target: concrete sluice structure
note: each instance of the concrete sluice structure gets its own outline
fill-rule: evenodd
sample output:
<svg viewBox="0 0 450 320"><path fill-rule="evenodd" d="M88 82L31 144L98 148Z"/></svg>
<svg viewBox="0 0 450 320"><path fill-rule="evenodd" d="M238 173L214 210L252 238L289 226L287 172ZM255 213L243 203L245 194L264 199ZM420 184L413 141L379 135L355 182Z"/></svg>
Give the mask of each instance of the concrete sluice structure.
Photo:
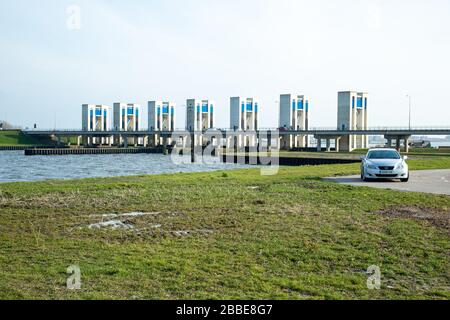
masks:
<svg viewBox="0 0 450 320"><path fill-rule="evenodd" d="M310 150L309 139L312 135L317 141L317 151L323 151L323 142L326 141L325 151L332 151L331 146L334 140L335 151L345 151L350 152L356 149L368 149L368 134L383 134L387 142L387 146L391 147L394 140L396 148L400 151L402 140L406 151L408 151L408 142L412 134L423 131L405 130L369 130L368 125L369 121L368 112L369 96L366 92L350 91L338 92L337 129L310 129L310 100L307 96L299 94L280 94L278 128L270 131L271 138L264 137L268 131L260 130L260 115L261 107L257 98L251 97L230 97L230 129L215 129L216 104L208 99L188 99L186 103L186 122L184 130L176 130L176 106L175 102L156 100L148 102L148 129L142 129L141 120L141 109L138 104L128 103L114 103L112 115L110 107L104 105L86 104L82 106L82 133L76 133L79 147L82 139L84 146L114 145L121 147L135 146L168 148L172 146L178 149L197 147L203 148L211 146L236 152L252 152L261 147L291 150ZM49 132L60 141L60 137L68 134Z"/></svg>
<svg viewBox="0 0 450 320"><path fill-rule="evenodd" d="M107 131L111 126L111 108L105 105L85 104L82 107L82 127L83 131ZM103 137L99 138L95 137L84 137L82 142L80 137L78 139L78 146L82 143L86 146L98 144L99 145L105 144L112 145L113 141L113 137Z"/></svg>
<svg viewBox="0 0 450 320"><path fill-rule="evenodd" d="M338 92L338 117L337 126L338 130L368 130L368 94L363 92L350 91ZM368 135L348 135L350 136L341 137L338 142L340 150L352 152L355 149L364 149L368 148Z"/></svg>
<svg viewBox="0 0 450 320"><path fill-rule="evenodd" d="M238 131L239 133L227 140L226 144L227 148L257 147L257 139L256 132L259 128L259 101L255 98L232 97L230 100L230 126L233 131Z"/></svg>
<svg viewBox="0 0 450 320"><path fill-rule="evenodd" d="M152 101L148 101L148 127L149 131L170 132L175 131L176 115L176 105L174 102ZM172 144L172 138L166 139L160 135L162 134L155 134L144 138L147 140L144 144L144 146L149 145L153 147L157 147L166 144L164 145Z"/></svg>
<svg viewBox="0 0 450 320"><path fill-rule="evenodd" d="M193 139L193 145L198 146L198 145L202 146L208 143L201 133L209 129L213 129L215 126L215 114L214 109L215 103L209 100L189 99L188 98L186 106L186 131L192 133ZM183 142L184 146L186 144Z"/></svg>
<svg viewBox="0 0 450 320"><path fill-rule="evenodd" d="M140 105L132 103L114 103L114 129L118 131L127 132L133 132L141 130L141 120ZM115 137L115 145L122 145L127 148L129 144L136 146L143 143L141 138L131 137L131 138L126 135L120 135Z"/></svg>
<svg viewBox="0 0 450 320"><path fill-rule="evenodd" d="M309 122L309 98L303 95L285 94L280 96L280 107L279 126L280 130L308 130ZM308 146L308 139L307 135L290 135L286 136L283 136L281 140L281 148L287 150L295 148L304 148Z"/></svg>

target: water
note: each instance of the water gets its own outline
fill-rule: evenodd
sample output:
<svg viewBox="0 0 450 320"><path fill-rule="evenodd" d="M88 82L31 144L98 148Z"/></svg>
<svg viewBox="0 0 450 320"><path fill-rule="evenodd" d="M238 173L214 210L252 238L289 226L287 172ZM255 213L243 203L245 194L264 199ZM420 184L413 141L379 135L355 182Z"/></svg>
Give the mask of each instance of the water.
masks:
<svg viewBox="0 0 450 320"><path fill-rule="evenodd" d="M450 141L443 141L441 142L431 142L431 146L434 148L443 147L450 147Z"/></svg>
<svg viewBox="0 0 450 320"><path fill-rule="evenodd" d="M216 163L212 164L189 164L191 163L179 164L173 163L170 156L165 156L158 154L124 154L102 155L78 155L56 156L25 156L23 151L0 151L0 182L40 181L54 179L72 179L102 177L127 176L137 175L188 172L201 172L219 170L226 170L250 167L245 165ZM184 159L189 160L190 156ZM217 161L218 157L213 159Z"/></svg>

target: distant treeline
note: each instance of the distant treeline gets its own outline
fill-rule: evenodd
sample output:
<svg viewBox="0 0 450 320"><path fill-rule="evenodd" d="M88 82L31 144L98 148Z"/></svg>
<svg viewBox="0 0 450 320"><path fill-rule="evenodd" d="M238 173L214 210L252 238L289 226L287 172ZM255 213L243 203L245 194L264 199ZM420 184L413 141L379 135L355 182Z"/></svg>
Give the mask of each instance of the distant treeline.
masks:
<svg viewBox="0 0 450 320"><path fill-rule="evenodd" d="M8 122L4 120L0 120L0 130L7 130L16 129L20 129L20 127L15 126Z"/></svg>

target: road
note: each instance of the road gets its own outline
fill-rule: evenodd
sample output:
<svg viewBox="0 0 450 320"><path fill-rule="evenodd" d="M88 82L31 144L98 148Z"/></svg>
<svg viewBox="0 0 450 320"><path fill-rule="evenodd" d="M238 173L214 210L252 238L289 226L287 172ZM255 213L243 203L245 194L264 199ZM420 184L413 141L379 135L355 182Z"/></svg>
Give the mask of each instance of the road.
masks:
<svg viewBox="0 0 450 320"><path fill-rule="evenodd" d="M353 176L337 177L325 178L324 180L355 186L363 186L376 188L389 189L410 192L417 192L450 195L450 170L426 170L422 171L414 171L410 172L410 179L408 183L403 183L396 180L388 180L368 182L363 182L360 178L360 176Z"/></svg>

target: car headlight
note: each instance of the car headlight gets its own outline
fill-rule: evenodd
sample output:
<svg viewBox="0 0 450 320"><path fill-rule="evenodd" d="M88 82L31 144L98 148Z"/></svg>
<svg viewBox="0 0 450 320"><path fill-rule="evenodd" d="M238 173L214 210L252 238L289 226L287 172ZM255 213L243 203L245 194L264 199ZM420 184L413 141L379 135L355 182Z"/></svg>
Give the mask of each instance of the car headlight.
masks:
<svg viewBox="0 0 450 320"><path fill-rule="evenodd" d="M397 170L403 170L404 168L404 164L403 163L399 163L396 167Z"/></svg>
<svg viewBox="0 0 450 320"><path fill-rule="evenodd" d="M374 165L370 165L369 163L368 168L369 169L376 170L377 168L378 167Z"/></svg>

